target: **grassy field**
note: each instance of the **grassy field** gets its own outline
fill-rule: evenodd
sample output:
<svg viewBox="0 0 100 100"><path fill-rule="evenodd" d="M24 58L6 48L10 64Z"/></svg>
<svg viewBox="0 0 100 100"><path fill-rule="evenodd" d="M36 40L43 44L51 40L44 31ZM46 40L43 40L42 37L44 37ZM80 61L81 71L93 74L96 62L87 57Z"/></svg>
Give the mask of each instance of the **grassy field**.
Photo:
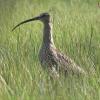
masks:
<svg viewBox="0 0 100 100"><path fill-rule="evenodd" d="M100 6L98 6L99 0L0 0L0 100L100 100ZM42 31L43 25L39 21L26 24L22 26L13 32L11 30L15 25L24 20L32 17L44 12L49 12L53 20L53 33L54 41L57 48L70 57L75 60L75 62L83 68L89 73L88 77L83 77L77 78L74 76L69 76L65 79L62 77L57 83L56 81L52 83L49 78L48 73L41 68L38 58L38 54L42 39Z"/></svg>

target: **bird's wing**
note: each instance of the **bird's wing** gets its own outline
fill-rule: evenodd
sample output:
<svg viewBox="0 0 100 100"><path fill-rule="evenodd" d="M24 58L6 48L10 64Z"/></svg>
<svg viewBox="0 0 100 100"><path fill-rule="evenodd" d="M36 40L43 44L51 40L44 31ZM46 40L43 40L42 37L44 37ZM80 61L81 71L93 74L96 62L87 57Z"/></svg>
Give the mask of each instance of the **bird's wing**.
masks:
<svg viewBox="0 0 100 100"><path fill-rule="evenodd" d="M60 63L61 68L68 72L73 72L71 73L79 74L84 73L85 75L85 71L76 64L72 59L65 55L60 52L57 52L57 58L59 61L59 65Z"/></svg>

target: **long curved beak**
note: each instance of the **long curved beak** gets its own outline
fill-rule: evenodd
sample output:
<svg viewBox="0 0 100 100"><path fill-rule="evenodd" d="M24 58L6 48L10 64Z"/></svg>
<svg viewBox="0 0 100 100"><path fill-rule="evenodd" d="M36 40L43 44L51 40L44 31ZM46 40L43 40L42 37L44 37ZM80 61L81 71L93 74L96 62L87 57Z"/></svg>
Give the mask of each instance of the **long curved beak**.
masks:
<svg viewBox="0 0 100 100"><path fill-rule="evenodd" d="M35 17L21 22L15 26L12 30L13 31L18 27L23 24L29 22L33 21L38 20L40 19L39 15L38 17Z"/></svg>

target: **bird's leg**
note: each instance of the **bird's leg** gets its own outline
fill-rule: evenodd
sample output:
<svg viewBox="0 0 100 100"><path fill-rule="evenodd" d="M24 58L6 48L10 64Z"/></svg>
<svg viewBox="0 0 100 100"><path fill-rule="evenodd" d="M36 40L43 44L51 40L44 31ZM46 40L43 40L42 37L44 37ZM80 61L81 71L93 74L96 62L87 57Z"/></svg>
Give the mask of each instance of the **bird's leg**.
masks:
<svg viewBox="0 0 100 100"><path fill-rule="evenodd" d="M59 75L55 68L53 67L50 68L49 66L49 70L50 78L54 80L58 80L59 79Z"/></svg>

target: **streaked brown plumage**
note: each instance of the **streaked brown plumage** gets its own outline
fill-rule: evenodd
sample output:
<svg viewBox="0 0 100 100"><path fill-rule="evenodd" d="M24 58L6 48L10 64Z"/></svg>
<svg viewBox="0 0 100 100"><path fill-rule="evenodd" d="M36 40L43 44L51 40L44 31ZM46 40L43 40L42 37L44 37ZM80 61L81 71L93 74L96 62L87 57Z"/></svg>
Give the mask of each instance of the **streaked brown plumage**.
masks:
<svg viewBox="0 0 100 100"><path fill-rule="evenodd" d="M50 15L47 13L43 13L38 16L31 19L29 19L20 23L12 29L14 30L14 29L22 24L32 21L37 20L41 20L39 21L43 22L44 26L43 35L43 40L41 48L39 54L39 59L41 63L41 64L43 67L44 68L48 70L51 76L52 75L54 77L59 77L59 73L62 72L67 72L68 75L70 73L79 75L81 74L85 74L85 71L77 65L76 65L74 61L72 60L67 56L66 56L56 49L56 48L53 41L52 32L52 26Z"/></svg>

